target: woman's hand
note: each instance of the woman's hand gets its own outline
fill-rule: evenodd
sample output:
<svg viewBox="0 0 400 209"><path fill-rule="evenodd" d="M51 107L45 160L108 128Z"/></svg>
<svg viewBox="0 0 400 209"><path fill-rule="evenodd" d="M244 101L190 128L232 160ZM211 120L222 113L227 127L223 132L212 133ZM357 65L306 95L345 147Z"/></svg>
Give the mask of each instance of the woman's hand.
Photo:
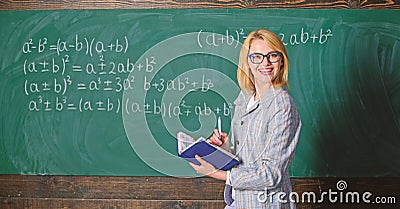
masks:
<svg viewBox="0 0 400 209"><path fill-rule="evenodd" d="M196 155L195 156L196 160L201 164L199 165L198 165L191 163L190 164L197 173L202 175L206 175L213 178L221 180L226 180L227 176L227 175L226 171L216 169L215 167L206 161L201 158L200 156Z"/></svg>
<svg viewBox="0 0 400 209"><path fill-rule="evenodd" d="M209 139L209 143L217 146L222 146L224 143L229 141L229 137L228 137L227 133L223 132L220 133L222 134L220 134L218 129L214 129L214 133L213 134Z"/></svg>

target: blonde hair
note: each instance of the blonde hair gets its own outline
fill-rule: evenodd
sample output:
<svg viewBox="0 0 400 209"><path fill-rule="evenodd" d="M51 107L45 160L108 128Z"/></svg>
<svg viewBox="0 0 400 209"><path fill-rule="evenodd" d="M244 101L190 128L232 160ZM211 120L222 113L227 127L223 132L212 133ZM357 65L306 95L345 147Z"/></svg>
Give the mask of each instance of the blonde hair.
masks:
<svg viewBox="0 0 400 209"><path fill-rule="evenodd" d="M263 29L258 29L250 33L245 40L242 46L239 57L239 61L237 73L237 77L240 88L244 91L256 92L255 91L254 77L248 64L248 55L251 44L253 40L258 39L264 40L267 45L273 50L281 52L283 57L283 61L279 71L276 77L272 81L272 86L275 88L279 87L288 86L288 77L289 63L287 53L284 45L278 36L274 33L270 31Z"/></svg>

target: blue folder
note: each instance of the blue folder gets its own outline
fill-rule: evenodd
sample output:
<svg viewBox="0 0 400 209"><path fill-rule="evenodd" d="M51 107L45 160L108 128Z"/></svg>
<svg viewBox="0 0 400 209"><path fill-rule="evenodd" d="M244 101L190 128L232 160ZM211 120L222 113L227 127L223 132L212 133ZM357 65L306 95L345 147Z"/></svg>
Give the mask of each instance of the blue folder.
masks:
<svg viewBox="0 0 400 209"><path fill-rule="evenodd" d="M186 160L195 164L200 166L200 164L195 158L196 153L204 160L208 162L218 169L223 170L228 170L239 163L239 159L234 155L227 151L217 146L211 144L206 141L201 137L196 141L189 146L180 153L178 149L178 155Z"/></svg>

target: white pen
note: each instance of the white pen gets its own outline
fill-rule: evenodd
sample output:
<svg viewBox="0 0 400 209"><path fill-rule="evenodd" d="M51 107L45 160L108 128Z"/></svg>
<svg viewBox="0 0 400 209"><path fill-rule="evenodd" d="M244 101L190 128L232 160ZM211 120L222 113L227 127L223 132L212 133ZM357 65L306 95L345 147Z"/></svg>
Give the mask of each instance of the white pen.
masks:
<svg viewBox="0 0 400 209"><path fill-rule="evenodd" d="M222 137L221 132L222 134L221 123L221 119L219 115L218 119L217 123L218 121L218 123L219 138L221 139Z"/></svg>

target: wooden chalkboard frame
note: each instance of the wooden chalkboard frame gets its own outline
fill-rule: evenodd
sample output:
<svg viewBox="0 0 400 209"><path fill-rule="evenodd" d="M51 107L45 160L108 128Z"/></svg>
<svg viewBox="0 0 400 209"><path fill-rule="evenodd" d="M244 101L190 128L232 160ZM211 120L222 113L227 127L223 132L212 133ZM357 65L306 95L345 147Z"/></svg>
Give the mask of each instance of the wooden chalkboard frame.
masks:
<svg viewBox="0 0 400 209"><path fill-rule="evenodd" d="M350 0L346 1L342 0L296 0L292 1L288 0L283 1L273 0L262 0L258 1L254 0L228 0L224 1L210 0L184 0L180 1L176 0L171 0L167 1L161 0L141 0L137 1L121 0L113 0L100 2L92 0L80 0L52 1L48 0L44 1L32 0L26 1L0 1L0 10L51 10L80 9L148 9L187 8L311 8L318 9L323 8L332 9L336 8L345 9L400 9L400 2L397 0L392 1L380 0L369 0L365 1L355 0Z"/></svg>
<svg viewBox="0 0 400 209"><path fill-rule="evenodd" d="M13 175L0 175L0 208L65 208L105 208L114 209L125 208L146 209L153 208L206 209L223 208L225 204L222 198L223 194L224 182L208 178L187 179L164 177L118 177L96 176L35 176ZM346 182L349 188L347 191L371 192L376 197L395 197L398 202L399 197L398 188L400 184L400 178L341 178L295 178L291 179L293 188L300 196L306 196L312 192L319 196L323 192L332 191L337 192L337 182ZM355 203L332 204L327 200L328 196L325 196L325 201L321 203L316 203L304 201L297 204L297 208L303 209L320 208L328 209L359 208L365 209L370 208L395 208L395 204L367 204L363 202Z"/></svg>

